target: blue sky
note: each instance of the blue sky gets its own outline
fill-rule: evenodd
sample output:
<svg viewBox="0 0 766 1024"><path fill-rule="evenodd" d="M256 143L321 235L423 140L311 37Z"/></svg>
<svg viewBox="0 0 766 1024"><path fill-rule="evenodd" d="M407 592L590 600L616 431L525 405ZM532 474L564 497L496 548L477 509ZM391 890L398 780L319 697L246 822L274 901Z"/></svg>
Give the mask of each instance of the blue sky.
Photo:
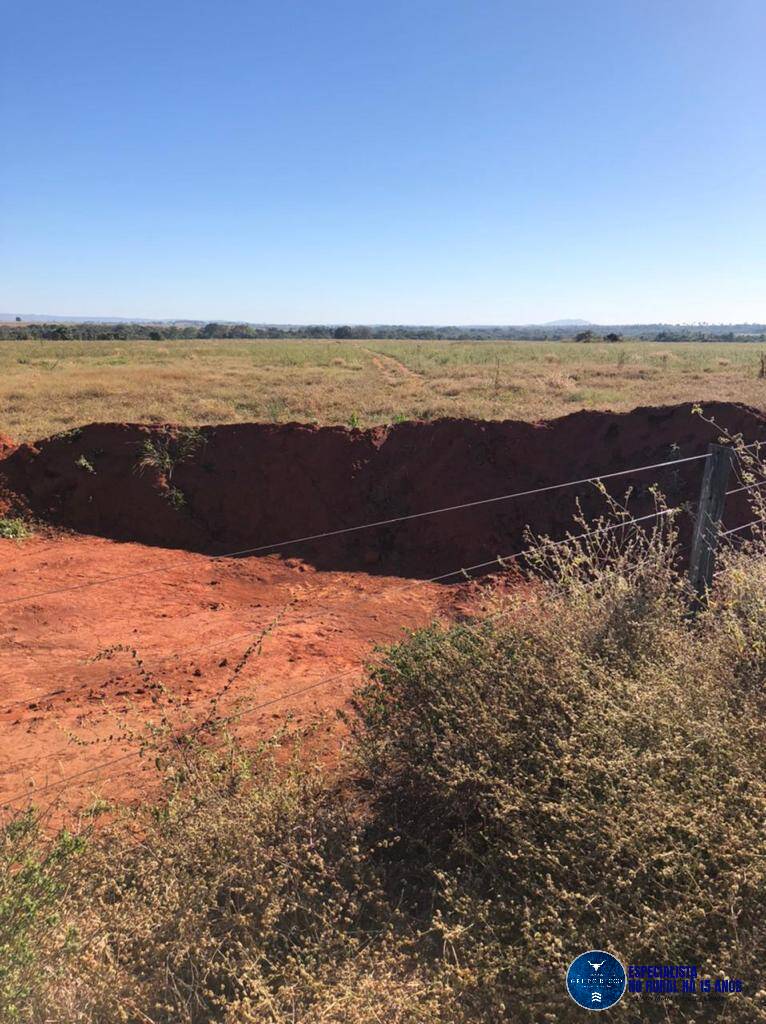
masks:
<svg viewBox="0 0 766 1024"><path fill-rule="evenodd" d="M572 316L601 322L766 320L766 4L761 0L337 0L154 0L30 2L5 6L0 71L0 311L5 312L201 318L277 322L520 323Z"/></svg>

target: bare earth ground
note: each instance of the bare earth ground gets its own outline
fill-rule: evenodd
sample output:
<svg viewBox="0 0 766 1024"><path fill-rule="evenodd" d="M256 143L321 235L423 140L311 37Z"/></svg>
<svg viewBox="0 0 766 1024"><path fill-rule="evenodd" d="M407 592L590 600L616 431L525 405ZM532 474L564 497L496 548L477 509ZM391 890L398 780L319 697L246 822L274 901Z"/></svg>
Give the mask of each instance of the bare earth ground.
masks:
<svg viewBox="0 0 766 1024"><path fill-rule="evenodd" d="M62 795L64 808L86 807L94 798L129 798L144 790L154 777L150 766L136 757L42 793L42 787L138 749L140 742L125 729L142 731L166 709L175 723L188 726L205 719L213 695L220 692L248 645L271 626L259 653L250 660L220 703L221 714L241 714L231 729L247 740L269 736L283 723L312 730L306 742L326 761L335 762L344 733L335 711L344 706L376 644L394 641L405 627L416 627L441 616L452 617L479 606L483 592L474 586L440 586L356 573L320 573L300 562L275 557L219 561L187 552L52 533L20 543L0 539L0 602L28 595L32 599L3 605L0 620L0 803L29 792L41 805ZM113 645L127 645L138 650L155 682L142 678L128 653L92 660ZM150 575L34 598L42 592L147 569ZM290 695L336 673L348 673L320 687ZM253 706L274 701L257 711ZM167 696L155 684L163 683Z"/></svg>
<svg viewBox="0 0 766 1024"><path fill-rule="evenodd" d="M0 432L18 441L33 440L94 421L175 422L187 425L290 421L367 426L407 419L432 419L442 416L539 421L583 409L627 410L639 406L715 400L740 402L766 409L766 380L759 377L761 343L660 343L638 342L582 344L554 342L207 341L151 342L0 342Z"/></svg>

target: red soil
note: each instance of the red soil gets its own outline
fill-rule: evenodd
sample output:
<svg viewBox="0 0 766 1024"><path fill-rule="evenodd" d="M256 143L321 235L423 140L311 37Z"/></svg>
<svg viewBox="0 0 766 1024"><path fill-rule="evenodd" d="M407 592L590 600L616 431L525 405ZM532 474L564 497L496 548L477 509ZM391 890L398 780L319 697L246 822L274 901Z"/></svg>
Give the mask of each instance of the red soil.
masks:
<svg viewBox="0 0 766 1024"><path fill-rule="evenodd" d="M422 625L436 617L460 615L481 604L481 591L475 586L450 587L357 574L321 573L302 562L277 557L217 562L201 555L83 537L47 536L20 543L0 540L0 591L3 600L112 575L162 569L151 575L4 605L0 622L0 805L30 785L39 788L137 749L137 743L123 732L129 726L140 731L149 719L158 720L164 707L180 726L201 721L249 644L271 626L260 653L251 659L221 702L221 714L237 713L276 698L276 703L245 714L232 728L246 740L271 734L286 720L298 728L314 727L309 744L327 762L335 759L344 731L335 714L359 682L374 644L393 642L405 628ZM84 806L96 794L126 797L141 791L155 776L135 758L66 786L64 807ZM133 646L175 703L170 707L141 675L127 652L94 662L93 657L115 645ZM337 673L347 673L325 685L291 696L286 696ZM39 796L40 804L58 797L58 789Z"/></svg>
<svg viewBox="0 0 766 1024"><path fill-rule="evenodd" d="M717 433L685 406L625 413L580 413L540 425L445 420L364 431L300 426L241 425L204 428L204 442L168 474L156 468L139 469L143 443L178 436L178 429L102 424L13 449L0 462L0 503L31 509L38 519L96 536L66 536L52 529L23 544L0 540L0 804L32 782L38 788L137 749L124 729L158 717L165 701L124 652L94 662L95 655L114 645L132 645L175 702L173 713L199 722L254 636L273 623L259 656L249 662L223 700L223 713L277 699L275 704L248 711L236 728L246 739L268 735L292 713L297 727L314 726L312 745L326 761L335 759L343 731L334 713L345 704L375 643L392 641L407 627L476 610L483 602L483 588L402 581L392 576L433 576L523 548L525 525L558 536L569 527L577 493L587 514L603 511L603 501L591 485L431 517L282 550L267 557L215 561L203 553L243 548L699 453ZM615 495L634 487L631 509L638 515L652 507L647 488L657 481L673 504L696 498L702 466L700 461L612 480ZM97 791L125 797L143 791L151 775L136 758L77 780L66 792L67 807L81 806ZM751 439L766 439L765 417L741 405L707 407L723 427ZM40 593L108 577L146 573L126 579L45 596ZM729 526L749 519L742 495L728 504ZM336 673L348 673L316 689L292 693ZM174 505L171 488L177 488L184 500Z"/></svg>

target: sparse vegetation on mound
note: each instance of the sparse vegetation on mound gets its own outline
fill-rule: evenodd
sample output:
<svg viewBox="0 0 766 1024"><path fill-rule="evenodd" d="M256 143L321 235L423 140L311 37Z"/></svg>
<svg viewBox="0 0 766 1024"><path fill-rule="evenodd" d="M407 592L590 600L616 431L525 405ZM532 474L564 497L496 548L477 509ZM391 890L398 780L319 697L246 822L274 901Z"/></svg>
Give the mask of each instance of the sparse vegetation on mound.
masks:
<svg viewBox="0 0 766 1024"><path fill-rule="evenodd" d="M564 992L564 967L583 950L606 947L627 963L694 962L703 974L744 978L746 991L721 1005L688 999L675 1008L641 999L641 1020L726 1020L740 1024L766 1021L762 968L766 952L766 788L764 683L766 679L766 564L763 543L728 559L706 612L690 619L672 531L665 529L627 543L540 550L538 577L525 601L504 598L483 620L418 631L382 655L355 701L353 771L344 781L324 778L299 758L278 768L269 751L177 747L174 757L161 756L167 795L154 806L125 813L74 842L66 836L50 847L23 817L6 829L3 846L5 887L0 896L3 1020L56 1024L260 1022L442 1024L576 1022L583 1016ZM636 1003L627 994L609 1019L635 1021Z"/></svg>

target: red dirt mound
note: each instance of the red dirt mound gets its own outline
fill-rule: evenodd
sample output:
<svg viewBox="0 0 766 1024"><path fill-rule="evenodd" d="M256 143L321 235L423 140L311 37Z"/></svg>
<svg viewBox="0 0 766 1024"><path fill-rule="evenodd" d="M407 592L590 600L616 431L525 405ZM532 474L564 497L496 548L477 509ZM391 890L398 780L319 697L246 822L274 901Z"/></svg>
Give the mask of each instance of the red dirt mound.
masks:
<svg viewBox="0 0 766 1024"><path fill-rule="evenodd" d="M4 483L2 472L0 472L0 516L4 516L11 512L16 501L16 495L9 493ZM1 463L18 446L8 437L0 433L0 469Z"/></svg>
<svg viewBox="0 0 766 1024"><path fill-rule="evenodd" d="M455 420L412 422L364 431L297 425L227 425L186 432L183 428L97 423L15 449L0 464L0 490L12 491L43 520L110 538L211 552L248 548L337 529L704 452L718 432L685 405L638 409L630 413L582 412L541 424ZM575 488L428 517L387 527L279 549L283 555L299 555L319 567L430 576L513 552L523 546L525 526L556 536L569 529L577 495L587 515L603 511L603 501L591 484ZM702 466L692 462L655 471L633 474L610 481L610 491L619 496L632 486L631 508L637 515L652 509L648 486L657 482L672 504L696 498ZM766 420L756 409L721 402L704 408L723 427L751 439L766 439Z"/></svg>

